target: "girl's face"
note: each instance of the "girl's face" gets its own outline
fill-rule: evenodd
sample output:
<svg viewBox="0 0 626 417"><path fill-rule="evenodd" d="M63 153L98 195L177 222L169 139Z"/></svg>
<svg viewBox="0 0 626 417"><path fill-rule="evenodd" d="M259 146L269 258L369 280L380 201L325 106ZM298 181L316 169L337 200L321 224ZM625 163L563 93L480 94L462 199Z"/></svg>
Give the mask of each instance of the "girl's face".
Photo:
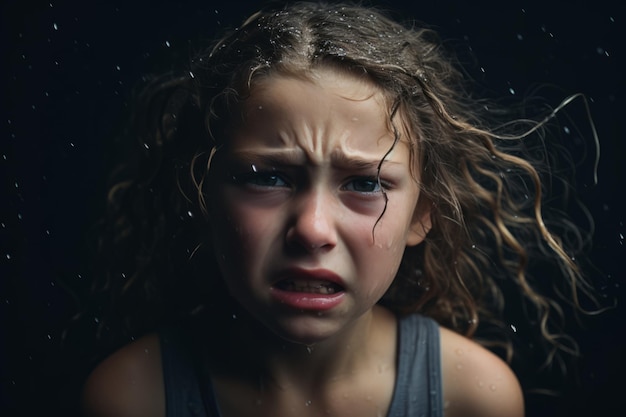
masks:
<svg viewBox="0 0 626 417"><path fill-rule="evenodd" d="M429 212L416 209L420 188L410 172L409 148L402 140L386 155L393 143L384 97L378 89L368 82L330 70L316 70L308 79L274 75L258 83L243 105L241 126L233 131L224 147L216 155L213 175L217 176L219 193L212 207L212 226L215 247L225 281L232 295L256 318L281 338L300 343L312 344L336 335L366 317L393 281L406 246L421 243L430 226ZM377 179L377 169L383 157L379 183ZM386 207L381 185L388 198Z"/></svg>

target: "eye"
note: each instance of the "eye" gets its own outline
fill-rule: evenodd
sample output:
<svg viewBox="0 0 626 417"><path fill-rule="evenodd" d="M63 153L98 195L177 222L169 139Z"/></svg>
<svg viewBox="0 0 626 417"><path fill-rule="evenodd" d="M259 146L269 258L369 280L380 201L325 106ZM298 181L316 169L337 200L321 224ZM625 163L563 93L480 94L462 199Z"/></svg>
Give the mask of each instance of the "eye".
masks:
<svg viewBox="0 0 626 417"><path fill-rule="evenodd" d="M381 191L381 188L378 179L374 177L358 177L350 180L343 188L348 191L356 192L361 193L377 193Z"/></svg>
<svg viewBox="0 0 626 417"><path fill-rule="evenodd" d="M285 180L279 174L272 172L248 172L250 173L239 174L233 176L234 181L239 184L244 185L255 187L265 187L269 188L274 187L287 187L289 186Z"/></svg>

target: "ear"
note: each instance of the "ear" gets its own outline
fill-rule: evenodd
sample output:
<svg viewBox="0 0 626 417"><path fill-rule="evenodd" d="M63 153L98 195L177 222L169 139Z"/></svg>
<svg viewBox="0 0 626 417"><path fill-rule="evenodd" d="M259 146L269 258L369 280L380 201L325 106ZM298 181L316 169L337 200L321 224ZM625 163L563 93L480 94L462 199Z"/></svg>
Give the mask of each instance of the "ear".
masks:
<svg viewBox="0 0 626 417"><path fill-rule="evenodd" d="M406 246L415 246L421 243L426 237L432 226L431 217L432 203L429 199L422 197L418 200L407 235L406 242Z"/></svg>

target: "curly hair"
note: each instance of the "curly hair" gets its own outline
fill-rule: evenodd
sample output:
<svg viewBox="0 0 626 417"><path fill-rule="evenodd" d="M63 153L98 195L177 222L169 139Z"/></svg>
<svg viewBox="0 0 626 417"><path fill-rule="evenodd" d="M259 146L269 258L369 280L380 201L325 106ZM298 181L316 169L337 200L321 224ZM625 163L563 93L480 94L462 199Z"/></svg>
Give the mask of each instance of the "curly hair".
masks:
<svg viewBox="0 0 626 417"><path fill-rule="evenodd" d="M418 311L467 336L474 337L480 325L491 323L502 330L500 343L512 354L502 315L506 300L533 317L552 353L560 350L574 352L576 348L558 328L562 308L544 289L555 285L556 292L580 308L579 296L590 291L568 247L546 226L542 207L545 187L543 155L532 156L532 143L543 143L542 129L554 113L537 120L516 118L514 122L498 124L496 114L472 95L468 83L435 32L424 25L398 23L379 10L350 4L296 3L256 13L209 48L197 54L186 70L153 79L142 91L134 118L140 163L127 163L109 191L109 226L101 237L102 251L109 255L103 288L116 295L111 311L130 323L155 323L173 313L190 314L207 303L206 283L219 286L219 274L206 239L208 225L201 213L211 195L205 181L212 156L228 138L228 127L237 122L239 103L246 100L258 80L275 74L302 77L315 68L328 67L366 78L383 92L387 99L389 123L397 138L409 142L413 174L418 177L422 195L431 205L432 228L420 246L406 249L397 277L380 303L400 315ZM529 263L538 255L557 264L560 276L541 281L528 274ZM188 291L192 285L206 286L203 291ZM134 309L138 298L144 302L141 311ZM498 343L491 335L483 343Z"/></svg>

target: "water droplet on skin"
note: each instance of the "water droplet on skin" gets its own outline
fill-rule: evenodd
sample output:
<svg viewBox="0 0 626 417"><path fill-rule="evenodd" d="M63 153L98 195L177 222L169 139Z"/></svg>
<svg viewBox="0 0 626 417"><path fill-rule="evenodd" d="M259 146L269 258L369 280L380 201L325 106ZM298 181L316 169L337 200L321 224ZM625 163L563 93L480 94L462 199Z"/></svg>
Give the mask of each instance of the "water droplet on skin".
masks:
<svg viewBox="0 0 626 417"><path fill-rule="evenodd" d="M497 388L495 384L491 384L490 386L489 384L489 389L492 391L496 391Z"/></svg>
<svg viewBox="0 0 626 417"><path fill-rule="evenodd" d="M478 380L476 383L476 384L479 388L483 388L484 385L483 381Z"/></svg>
<svg viewBox="0 0 626 417"><path fill-rule="evenodd" d="M459 363L456 365L456 369L459 370L459 371L463 369L463 365Z"/></svg>
<svg viewBox="0 0 626 417"><path fill-rule="evenodd" d="M149 349L145 348L147 349L144 349L144 353L148 354L149 353Z"/></svg>
<svg viewBox="0 0 626 417"><path fill-rule="evenodd" d="M461 348L457 348L455 351L456 354L460 356L462 356L464 353L462 349Z"/></svg>
<svg viewBox="0 0 626 417"><path fill-rule="evenodd" d="M307 400L305 403L305 407L306 405L307 407L311 405L311 400Z"/></svg>

